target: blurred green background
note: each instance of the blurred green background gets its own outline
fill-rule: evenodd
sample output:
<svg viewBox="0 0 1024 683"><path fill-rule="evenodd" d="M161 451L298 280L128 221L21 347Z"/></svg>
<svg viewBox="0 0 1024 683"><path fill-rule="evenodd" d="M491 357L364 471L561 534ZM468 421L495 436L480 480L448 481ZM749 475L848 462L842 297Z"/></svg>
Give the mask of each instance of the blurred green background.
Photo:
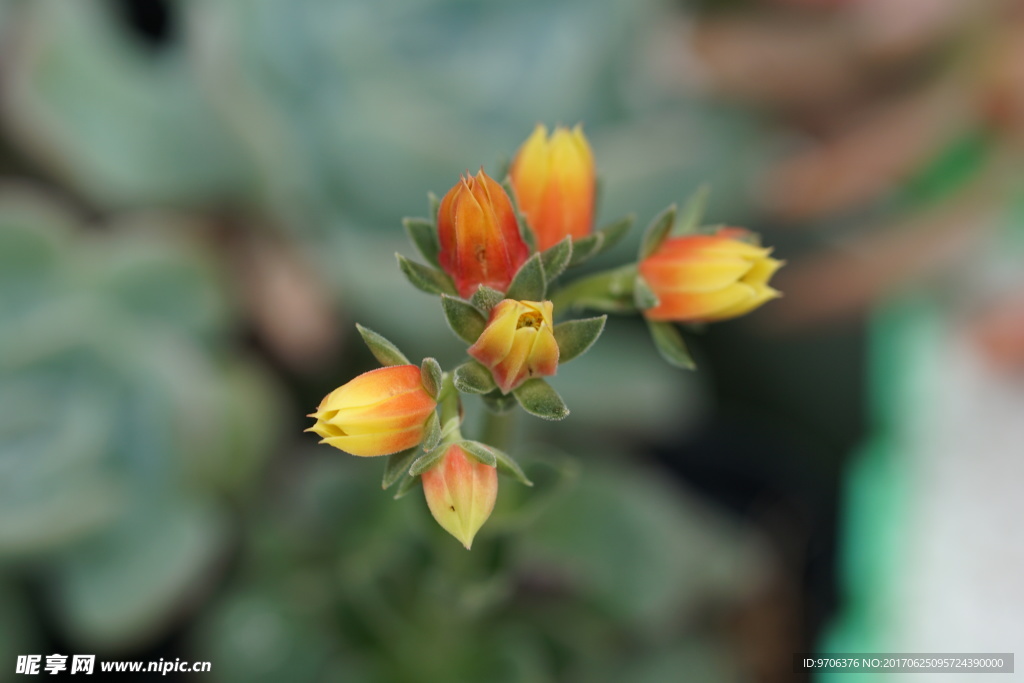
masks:
<svg viewBox="0 0 1024 683"><path fill-rule="evenodd" d="M0 680L13 679L17 654L95 653L100 660L210 660L213 672L165 680L416 682L806 681L792 670L792 653L814 650L837 606L837 520L846 463L867 430L867 316L927 269L900 259L904 222L935 206L1002 206L1004 195L962 198L977 177L988 178L993 140L1013 139L1015 103L988 80L1009 57L977 47L1001 15L977 11L966 30L953 10L906 28L879 3L779 2L344 0L2 0L0 15ZM427 212L426 192L444 193L466 169L496 172L537 123L580 122L594 147L602 182L600 222L634 211L642 224L707 181L714 189L707 219L758 229L791 265L783 302L691 338L700 372L683 374L664 366L637 321L616 318L591 354L560 371L555 383L574 413L554 427L520 416L513 450L537 485L530 490L503 478L497 510L469 554L437 528L418 492L396 502L379 488L379 465L315 445L304 417L327 392L375 364L354 333L355 320L381 332L415 358L432 355L450 368L463 354L433 299L408 287L394 265L394 251L409 254L400 219ZM866 246L881 254L872 271L838 258ZM637 235L594 267L628 260ZM855 495L843 514L860 518Z"/></svg>

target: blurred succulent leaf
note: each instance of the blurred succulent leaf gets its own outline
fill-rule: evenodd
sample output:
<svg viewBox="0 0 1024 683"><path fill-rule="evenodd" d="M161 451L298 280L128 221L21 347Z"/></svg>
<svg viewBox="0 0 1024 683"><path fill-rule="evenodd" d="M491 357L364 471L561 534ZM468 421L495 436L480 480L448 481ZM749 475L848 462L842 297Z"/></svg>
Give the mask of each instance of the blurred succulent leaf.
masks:
<svg viewBox="0 0 1024 683"><path fill-rule="evenodd" d="M456 389L464 393L487 394L495 390L496 384L490 371L476 360L469 360L455 369L453 379Z"/></svg>
<svg viewBox="0 0 1024 683"><path fill-rule="evenodd" d="M566 236L563 240L544 251L541 255L543 270L547 283L550 283L559 277L565 270L568 266L571 260L573 251L573 241L570 236Z"/></svg>
<svg viewBox="0 0 1024 683"><path fill-rule="evenodd" d="M442 429L438 413L434 410L428 419L427 426L424 436L424 440L420 446L420 451L432 451L438 444L442 437Z"/></svg>
<svg viewBox="0 0 1024 683"><path fill-rule="evenodd" d="M442 370L437 360L431 357L426 357L421 364L421 379L424 387L430 395L436 399L439 394L442 381Z"/></svg>
<svg viewBox="0 0 1024 683"><path fill-rule="evenodd" d="M382 483L382 488L386 490L407 474L410 466L416 457L417 457L423 452L418 444L417 446L389 455L386 462Z"/></svg>
<svg viewBox="0 0 1024 683"><path fill-rule="evenodd" d="M553 329L554 336L559 349L559 364L567 363L585 353L597 340L603 331L607 319L606 315L596 317L567 321L556 324Z"/></svg>
<svg viewBox="0 0 1024 683"><path fill-rule="evenodd" d="M486 444L470 440L466 440L457 443L466 453L474 459L483 464L492 467L497 467L497 459L493 449Z"/></svg>
<svg viewBox="0 0 1024 683"><path fill-rule="evenodd" d="M439 243L436 224L426 219L418 218L404 218L403 225L408 236L423 257L431 264L438 266Z"/></svg>
<svg viewBox="0 0 1024 683"><path fill-rule="evenodd" d="M680 219L672 234L681 236L697 233L702 223L710 194L710 187L702 184L687 201L680 214Z"/></svg>
<svg viewBox="0 0 1024 683"><path fill-rule="evenodd" d="M442 307L449 326L458 337L469 344L475 343L486 326L487 320L476 307L460 299L442 294Z"/></svg>
<svg viewBox="0 0 1024 683"><path fill-rule="evenodd" d="M546 288L545 272L543 267L541 254L536 253L527 260L520 268L510 284L505 296L510 299L534 301L543 301L545 296Z"/></svg>
<svg viewBox="0 0 1024 683"><path fill-rule="evenodd" d="M657 306L659 302L657 295L642 276L638 274L633 291L635 305L640 310L645 310Z"/></svg>
<svg viewBox="0 0 1024 683"><path fill-rule="evenodd" d="M367 346L376 359L384 366L406 365L411 364L409 360L394 344L378 333L357 323L356 327Z"/></svg>
<svg viewBox="0 0 1024 683"><path fill-rule="evenodd" d="M696 365L691 356L680 332L672 323L649 321L647 323L652 339L658 351L664 359L672 365L678 368L692 370L696 369Z"/></svg>
<svg viewBox="0 0 1024 683"><path fill-rule="evenodd" d="M638 260L642 261L654 253L669 235L676 219L677 207L673 204L656 216L651 222L644 233L639 252Z"/></svg>
<svg viewBox="0 0 1024 683"><path fill-rule="evenodd" d="M437 464L441 459L449 447L448 444L442 444L423 454L416 458L412 463L409 470L409 475L413 477L417 477Z"/></svg>
<svg viewBox="0 0 1024 683"><path fill-rule="evenodd" d="M510 412L516 408L518 402L514 396L507 394L503 394L499 389L495 389L487 393L481 395L482 402L488 411L497 414L505 414Z"/></svg>
<svg viewBox="0 0 1024 683"><path fill-rule="evenodd" d="M400 254L396 254L401 271L412 285L425 293L437 295L446 294L455 296L456 292L450 278L443 271L420 264L409 260Z"/></svg>
<svg viewBox="0 0 1024 683"><path fill-rule="evenodd" d="M533 378L526 381L512 392L516 400L528 413L547 420L561 420L569 416L569 410L556 390L546 381L540 378Z"/></svg>
<svg viewBox="0 0 1024 683"><path fill-rule="evenodd" d="M489 313L496 305L506 298L504 293L484 285L480 285L469 301L472 305L485 313Z"/></svg>
<svg viewBox="0 0 1024 683"><path fill-rule="evenodd" d="M405 472L401 479L394 495L392 499L397 500L405 496L414 489L420 480L419 476L412 476L409 472Z"/></svg>
<svg viewBox="0 0 1024 683"><path fill-rule="evenodd" d="M196 592L224 547L226 527L219 511L207 505L184 500L152 501L140 501L134 513L124 516L117 525L100 535L67 550L56 569L56 583L58 616L76 640L96 646L106 646L148 643L173 615L180 612L184 600L198 598Z"/></svg>

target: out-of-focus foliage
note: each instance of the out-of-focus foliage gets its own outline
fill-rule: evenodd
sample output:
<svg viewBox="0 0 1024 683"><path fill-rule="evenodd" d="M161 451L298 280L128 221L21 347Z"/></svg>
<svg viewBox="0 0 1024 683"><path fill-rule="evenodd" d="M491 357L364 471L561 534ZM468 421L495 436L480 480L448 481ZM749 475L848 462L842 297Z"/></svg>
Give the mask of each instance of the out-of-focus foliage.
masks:
<svg viewBox="0 0 1024 683"><path fill-rule="evenodd" d="M357 317L417 357L435 355L448 368L460 360L438 304L401 281L393 253L410 253L399 219L425 213L425 192L444 193L459 173L483 163L494 171L538 121L586 124L604 183L598 221L637 210L641 223L706 180L716 185L708 216L741 223L750 210L741 192L751 160L763 154L752 118L679 98L659 81L651 46L676 8L663 0L475 3L458 0L189 0L166 3L171 21L161 40L143 42L111 0L7 0L0 21L4 141L30 170L101 218L86 222L40 197L0 192L0 661L33 650L37 607L20 590L43 596L62 639L113 651L145 646L191 615L191 658L209 658L222 681L660 681L686 670L688 681L739 680L717 620L758 585L765 558L748 533L637 465L631 448L611 446L670 433L703 405L701 379L666 371L643 329L614 322L588 358L559 372L559 389L574 408L563 441L579 464L523 447L536 488L524 489L504 479L490 530L469 555L433 526L418 490L397 503L379 489L379 468L332 453L307 453L303 436L279 440L279 427L314 406L300 373L291 374L272 343L254 349L246 335L254 323L246 244L269 260L283 252L327 289L342 319ZM311 366L338 367L338 357L321 357ZM272 457L275 477L260 477Z"/></svg>
<svg viewBox="0 0 1024 683"><path fill-rule="evenodd" d="M227 348L231 308L214 268L181 236L169 239L154 219L141 217L85 233L62 211L40 199L9 190L0 195L0 541L0 556L6 564L44 568L60 619L76 636L107 645L143 638L181 609L181 600L199 592L198 582L224 552L226 521L220 506L227 497L244 498L257 482L258 469L274 445L281 406L262 368Z"/></svg>
<svg viewBox="0 0 1024 683"><path fill-rule="evenodd" d="M761 580L760 550L741 529L723 521L686 494L648 472L593 462L581 469L550 453L526 467L538 486L526 492L505 480L497 509L469 554L432 525L420 493L395 502L374 492L378 473L351 460L319 459L290 484L290 494L269 510L252 538L244 576L218 604L195 636L201 653L222 664L217 673L226 681L323 680L324 676L349 681L617 681L644 675L656 682L658 666L690 672L694 681L738 681L737 668L719 643L717 625L696 615L736 604Z"/></svg>

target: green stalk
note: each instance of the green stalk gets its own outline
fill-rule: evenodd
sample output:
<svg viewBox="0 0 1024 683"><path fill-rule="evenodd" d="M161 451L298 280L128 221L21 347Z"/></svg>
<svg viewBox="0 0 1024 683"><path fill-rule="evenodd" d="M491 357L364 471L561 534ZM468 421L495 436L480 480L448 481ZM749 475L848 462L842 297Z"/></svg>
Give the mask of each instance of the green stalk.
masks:
<svg viewBox="0 0 1024 683"><path fill-rule="evenodd" d="M594 274L574 281L554 293L551 298L556 312L563 312L588 308L606 312L625 313L636 311L633 301L633 294L637 273L637 264L628 265Z"/></svg>

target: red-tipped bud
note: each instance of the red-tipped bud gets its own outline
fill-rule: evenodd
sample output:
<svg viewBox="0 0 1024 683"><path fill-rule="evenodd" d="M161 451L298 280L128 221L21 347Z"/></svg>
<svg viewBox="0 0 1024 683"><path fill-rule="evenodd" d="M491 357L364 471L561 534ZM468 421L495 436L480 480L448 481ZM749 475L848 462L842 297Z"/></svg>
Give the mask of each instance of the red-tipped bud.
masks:
<svg viewBox="0 0 1024 683"><path fill-rule="evenodd" d="M422 474L422 482L427 504L435 520L469 550L476 534L492 512L496 500L498 483L496 468L483 464L468 456L460 446L452 444L436 466Z"/></svg>
<svg viewBox="0 0 1024 683"><path fill-rule="evenodd" d="M482 170L474 177L466 174L445 196L440 203L437 222L440 247L439 258L440 265L453 279L460 296L468 299L481 284L505 292L519 268L529 256L529 250L521 236L512 203L504 189Z"/></svg>

